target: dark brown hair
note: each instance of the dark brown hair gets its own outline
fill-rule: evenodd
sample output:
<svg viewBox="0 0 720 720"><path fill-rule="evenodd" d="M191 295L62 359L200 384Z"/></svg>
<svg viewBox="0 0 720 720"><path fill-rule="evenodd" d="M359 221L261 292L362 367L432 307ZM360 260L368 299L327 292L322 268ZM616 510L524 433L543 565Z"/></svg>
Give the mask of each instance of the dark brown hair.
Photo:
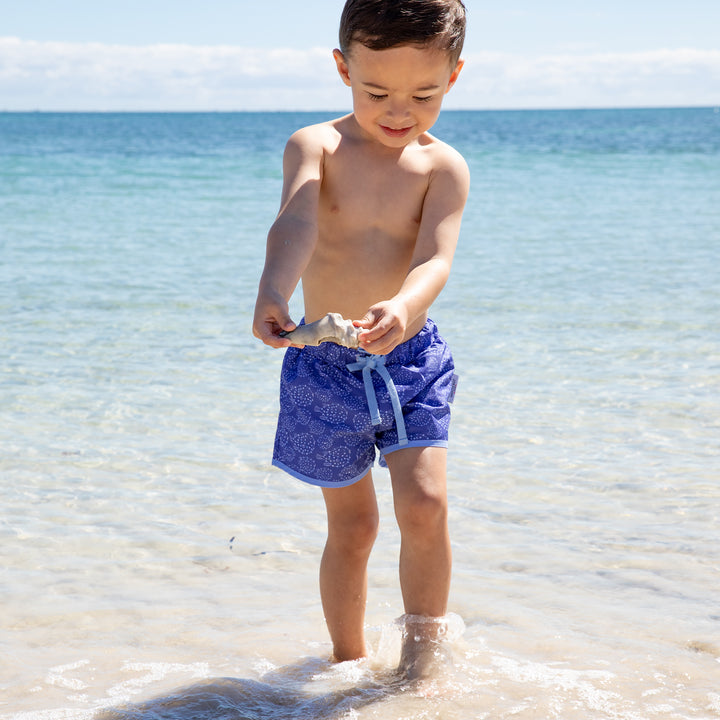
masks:
<svg viewBox="0 0 720 720"><path fill-rule="evenodd" d="M381 50L403 45L415 45L433 47L448 52L453 65L458 61L463 46L465 31L465 7L461 0L347 0L341 18L339 35L340 49L347 56L353 42L358 42L372 50Z"/></svg>

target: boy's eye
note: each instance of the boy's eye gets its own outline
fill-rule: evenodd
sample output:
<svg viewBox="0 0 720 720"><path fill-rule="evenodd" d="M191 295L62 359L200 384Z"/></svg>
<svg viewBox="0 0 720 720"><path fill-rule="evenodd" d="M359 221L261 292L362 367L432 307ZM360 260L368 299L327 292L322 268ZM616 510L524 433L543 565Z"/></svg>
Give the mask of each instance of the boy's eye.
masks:
<svg viewBox="0 0 720 720"><path fill-rule="evenodd" d="M431 96L422 96L424 97L416 96L415 95L414 100L418 102L428 102L433 99L433 98L432 94Z"/></svg>
<svg viewBox="0 0 720 720"><path fill-rule="evenodd" d="M369 95L370 100L377 101L383 100L388 96L384 95L381 95L375 94L368 92L368 97Z"/></svg>

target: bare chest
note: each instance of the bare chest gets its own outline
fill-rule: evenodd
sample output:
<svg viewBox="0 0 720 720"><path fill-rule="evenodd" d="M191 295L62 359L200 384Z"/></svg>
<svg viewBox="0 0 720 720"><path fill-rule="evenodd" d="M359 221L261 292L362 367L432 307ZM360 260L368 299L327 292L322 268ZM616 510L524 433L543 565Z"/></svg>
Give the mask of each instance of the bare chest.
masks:
<svg viewBox="0 0 720 720"><path fill-rule="evenodd" d="M340 150L325 162L320 201L321 225L336 227L345 233L351 229L353 234L365 229L369 232L378 232L397 237L415 237L422 215L422 210L429 179L422 162L408 158L386 159L369 158L360 152Z"/></svg>

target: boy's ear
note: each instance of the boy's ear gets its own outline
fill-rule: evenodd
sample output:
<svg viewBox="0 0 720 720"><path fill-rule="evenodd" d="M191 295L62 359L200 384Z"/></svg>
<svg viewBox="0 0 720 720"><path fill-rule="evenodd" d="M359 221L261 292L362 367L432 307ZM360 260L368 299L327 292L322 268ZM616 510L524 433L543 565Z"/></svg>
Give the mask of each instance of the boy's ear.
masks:
<svg viewBox="0 0 720 720"><path fill-rule="evenodd" d="M455 83L464 65L464 59L459 59L454 70L453 71L449 80L445 93L449 92Z"/></svg>
<svg viewBox="0 0 720 720"><path fill-rule="evenodd" d="M338 72L342 80L347 86L351 86L349 71L348 65L342 53L338 48L333 51L333 56L335 60Z"/></svg>

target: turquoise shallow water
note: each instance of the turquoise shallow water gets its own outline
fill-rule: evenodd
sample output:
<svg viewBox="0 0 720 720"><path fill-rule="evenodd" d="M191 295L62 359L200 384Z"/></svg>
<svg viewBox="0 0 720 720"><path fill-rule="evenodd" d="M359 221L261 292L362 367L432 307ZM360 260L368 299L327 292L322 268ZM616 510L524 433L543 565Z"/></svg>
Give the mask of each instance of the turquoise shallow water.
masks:
<svg viewBox="0 0 720 720"><path fill-rule="evenodd" d="M453 419L449 472L455 565L451 609L456 616L446 693L428 700L386 680L400 647L394 619L403 612L396 577L397 538L386 474L376 475L384 525L371 564L368 622L373 654L368 665L327 666L329 646L315 585L325 523L318 493L269 467L280 356L253 341L249 328L266 233L278 207L282 146L291 131L325 114L86 115L0 114L0 562L3 593L0 718L79 718L128 703L151 702L132 717L525 718L708 718L720 716L720 553L717 542L720 451L720 114L712 109L446 113L435 129L467 157L474 178L452 277L432 314L453 347L461 378Z"/></svg>

